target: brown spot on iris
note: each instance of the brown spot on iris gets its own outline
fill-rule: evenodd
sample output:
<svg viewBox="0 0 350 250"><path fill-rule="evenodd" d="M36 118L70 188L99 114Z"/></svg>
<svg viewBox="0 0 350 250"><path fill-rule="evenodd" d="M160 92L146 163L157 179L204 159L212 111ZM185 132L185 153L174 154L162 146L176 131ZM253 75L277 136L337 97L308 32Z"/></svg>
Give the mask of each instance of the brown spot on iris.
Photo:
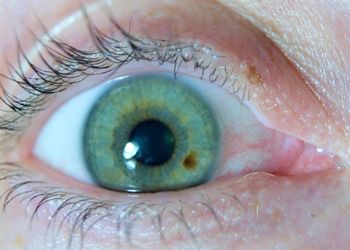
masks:
<svg viewBox="0 0 350 250"><path fill-rule="evenodd" d="M183 161L183 166L188 170L194 170L197 166L197 156L195 152L190 152Z"/></svg>
<svg viewBox="0 0 350 250"><path fill-rule="evenodd" d="M249 65L248 67L247 65L246 73L247 77L251 84L258 85L262 84L262 79L260 78L262 78L260 74L258 73L257 72L256 67L254 66Z"/></svg>

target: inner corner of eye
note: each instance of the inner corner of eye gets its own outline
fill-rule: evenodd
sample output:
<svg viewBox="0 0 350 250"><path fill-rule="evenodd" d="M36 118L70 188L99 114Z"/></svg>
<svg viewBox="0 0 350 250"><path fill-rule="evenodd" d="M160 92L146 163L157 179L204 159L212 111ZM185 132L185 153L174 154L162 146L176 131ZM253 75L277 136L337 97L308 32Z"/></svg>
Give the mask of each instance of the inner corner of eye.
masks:
<svg viewBox="0 0 350 250"><path fill-rule="evenodd" d="M203 80L187 76L175 77L171 74L150 73L118 78L90 89L74 97L55 111L40 131L33 149L36 157L47 165L66 175L83 182L97 185L107 189L125 192L154 192L184 189L203 184L219 176L230 174L240 175L249 172L260 171L288 173L303 154L305 146L298 141L263 126L246 106L223 90L211 84L201 84Z"/></svg>

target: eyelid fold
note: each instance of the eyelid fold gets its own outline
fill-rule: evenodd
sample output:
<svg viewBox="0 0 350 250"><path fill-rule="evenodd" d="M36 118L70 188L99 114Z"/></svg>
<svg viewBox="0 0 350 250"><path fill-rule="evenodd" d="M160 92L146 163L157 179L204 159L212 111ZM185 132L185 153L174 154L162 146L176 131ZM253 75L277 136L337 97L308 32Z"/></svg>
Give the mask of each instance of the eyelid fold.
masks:
<svg viewBox="0 0 350 250"><path fill-rule="evenodd" d="M218 225L215 218L214 212L211 211L210 207L203 206L203 204L210 203L211 199L205 200L207 199L198 199L191 202L185 206L184 204L180 202L172 204L171 205L180 209L170 210L166 211L173 215L173 221L170 220L170 223L167 223L166 226L173 227L175 225L181 228L183 235L186 235L181 239L189 240L196 234L191 234L191 229L197 230L200 226L208 230L208 226ZM154 208L154 204L148 201L145 203L150 206L143 206L144 204L134 204L137 206L129 206L129 210L123 210L123 207L115 207L117 203L109 203L106 199L102 204L101 202L97 203L93 203L89 198L78 196L76 198L83 202L85 206L90 204L93 206L87 207L82 206L78 206L86 212L85 214L81 214L76 218L81 219L87 218L90 219L94 219L94 217L88 217L94 214L88 212L97 212L99 216L100 215L106 215L110 216L116 220L110 220L114 223L120 222L117 217L112 217L118 215L122 216L122 214L127 214L126 220L122 220L121 238L123 242L128 240L128 233L127 229L130 229L134 224L130 223L134 217L133 216L139 215L143 215L147 214L150 210L147 208ZM244 205L246 205L247 201L243 199L243 204L243 208L241 202L242 200L238 199L234 195L230 196L222 196L222 194L215 196L213 192L212 194L215 199L223 198L223 197L227 199L221 199L221 203L217 206L221 206L225 209L219 211L220 218L229 218L233 220L226 221L230 226L238 221L241 221L242 215L244 211L248 210ZM60 206L64 204L63 207L69 207L74 200L65 199L61 199L66 197L60 197L60 190L56 193L57 190L52 190L38 189L44 191L44 195L41 195L36 198L35 202L43 205L41 206L45 209L46 202L48 202L47 198L57 197L61 200L57 200L57 205ZM276 178L270 175L271 179L270 184L273 183L275 189L281 188ZM97 209L100 207L103 210L104 207L109 205L114 206L114 209L106 210L106 214L102 213L98 213L102 211ZM255 217L260 210L255 210L254 204L251 206L249 206L249 210L253 210L251 217ZM213 224L206 223L201 219L207 215L211 217ZM197 213L201 215L197 217L189 214L193 211L196 206L201 207L199 208L203 210L196 210L196 214ZM141 216L144 220L153 218L157 219L160 212L155 214L154 213L154 217L145 217ZM158 238L152 239L145 237L144 241L145 240L149 240L147 241L152 243L160 240ZM188 221L192 226L197 224L198 223L199 227L191 227L190 230L185 226ZM157 197L161 201L168 200L168 194L164 194L163 197ZM283 191L290 191L288 185L291 182L287 182ZM255 183L258 183L257 186L252 193L256 193L257 187L262 183L258 182L259 178L257 178ZM49 219L50 214L45 214L45 210L40 218L44 218L46 215ZM170 230L170 235L171 236L176 236L175 232ZM107 196L101 195L100 198L111 197L111 196ZM237 193L241 193L245 195L245 192L237 192L240 191L236 189ZM159 232L158 231L152 236L156 237ZM113 224L113 229L117 228L116 224ZM189 200L193 198L193 194L190 198L188 196L187 199ZM115 235L111 230L109 235ZM181 200L182 197L176 197L179 199L177 201ZM197 192L193 193L201 193L197 188ZM161 212L161 206L157 207ZM134 234L130 235L134 237L138 235ZM149 224L144 224L140 223L140 226ZM42 200L42 197L46 198L46 200ZM137 244L142 244L142 242L137 242ZM69 215L73 215L73 213L68 213ZM105 227L106 231L108 230L108 227ZM90 224L84 224L89 228L88 225ZM39 188L43 188L43 186L39 186ZM84 226L80 227L80 228L84 229ZM92 230L96 230L96 228L92 228ZM236 182L241 182L241 179ZM67 194L65 193L61 193L62 195ZM247 224L254 224L252 223L244 223ZM141 234L142 237L146 234ZM80 226L82 224L76 223ZM229 185L233 187L233 184ZM306 187L304 190L308 190ZM106 241L106 244L110 242ZM62 215L65 216L64 212ZM167 233L166 237L169 236ZM256 78L261 78L257 76ZM59 203L63 201L64 203ZM161 202L156 203L160 204ZM68 190L64 190L65 192ZM74 219L75 217L71 217ZM175 234L171 234L173 232ZM268 178L264 179L267 180ZM255 80L252 81L255 82ZM266 186L263 187L266 188ZM145 210L142 209L145 208Z"/></svg>
<svg viewBox="0 0 350 250"><path fill-rule="evenodd" d="M200 5L183 5L179 3L159 5L150 5L144 9L130 7L125 14L121 14L120 9L111 15L110 9L119 1L114 1L109 8L108 14L121 25L127 27L137 36L162 40L195 40L210 46L234 65L234 70L239 79L235 83L235 88L240 90L243 96L247 94L249 101L245 102L255 112L257 117L267 126L315 145L326 150L335 155L341 156L345 161L349 160L348 149L349 142L342 127L337 127L322 103L308 86L294 67L285 57L281 51L267 38L250 24L235 13L219 4L205 1ZM82 40L72 40L78 27L82 34L89 32L81 28L85 23L83 12L76 12L74 18L66 20L74 20L74 24L69 27L56 29L61 39L75 45L88 49L92 45ZM102 18L98 5L91 5L93 21L102 32L110 33L111 18ZM227 85L228 91L232 91L232 85ZM335 144L333 138L338 138ZM206 18L210 13L211 19ZM220 29L216 27L225 27Z"/></svg>

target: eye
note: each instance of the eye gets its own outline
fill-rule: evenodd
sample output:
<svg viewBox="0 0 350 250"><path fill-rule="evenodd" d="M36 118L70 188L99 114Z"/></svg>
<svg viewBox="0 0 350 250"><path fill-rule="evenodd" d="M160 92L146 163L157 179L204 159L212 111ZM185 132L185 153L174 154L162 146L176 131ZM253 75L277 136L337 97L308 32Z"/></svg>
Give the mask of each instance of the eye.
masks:
<svg viewBox="0 0 350 250"><path fill-rule="evenodd" d="M116 191L141 192L154 192L184 189L206 183L219 177L230 175L241 175L256 171L266 172L284 175L306 173L333 166L333 159L324 154L320 154L316 148L302 141L266 127L256 118L246 105L251 97L251 87L247 84L259 84L263 81L255 68L244 63L232 62L214 53L212 49L194 42L174 44L170 42L138 38L128 34L121 41L113 37L108 37L96 30L92 37L101 43L97 50L85 53L53 40L53 44L63 51L57 53L48 46L47 51L56 53L58 57L65 52L83 73L67 77L69 81L76 82L75 78L82 79L90 75L99 75L95 80L97 86L77 95L57 109L43 126L33 146L36 158L48 167L52 167L75 179ZM119 71L113 73L116 77L101 83L107 73L90 72L89 67L107 72L116 64L118 69L127 69L131 61L135 72L131 74L118 76ZM316 167L307 160L311 158L329 158L324 165ZM60 67L67 67L67 62L61 62ZM107 66L99 65L107 60ZM89 56L95 57L89 62Z"/></svg>
<svg viewBox="0 0 350 250"><path fill-rule="evenodd" d="M39 159L46 159L47 164L56 168L75 178L87 181L91 179L101 186L118 191L153 191L176 190L203 183L213 177L215 170L218 165L219 152L221 141L220 130L216 116L204 96L190 87L188 83L195 80L187 77L175 78L171 76L149 74L136 76L123 77L92 89L78 96L58 110L40 133L35 149L36 154ZM71 137L66 134L72 128L74 132ZM65 122L70 119L69 125Z"/></svg>
<svg viewBox="0 0 350 250"><path fill-rule="evenodd" d="M324 212L318 198L324 194L332 198L336 183L325 174L303 176L299 178L284 176L311 173L336 166L337 158L327 154L326 149L339 154L337 142L329 144L321 131L329 125L323 106L281 51L265 37L240 17L215 5L198 5L197 11L186 6L175 8L180 1L166 1L175 5L164 14L153 10L142 15L143 8L136 4L136 10L141 10L141 17L128 12L126 18L107 19L107 23L96 17L101 29L95 29L89 15L85 15L90 33L85 32L81 24L74 30L78 18L68 18L65 25L59 24L58 30L69 30L56 36L47 36L39 41L39 56L19 51L23 59L10 75L11 88L4 90L5 115L1 116L2 131L18 142L18 147L7 147L10 163L0 170L2 180L8 181L9 187L1 197L4 201L3 207L12 213L12 221L25 221L31 215L34 249L41 243L53 249L60 247L69 249L98 248L111 249L138 246L151 249L166 248L174 241L183 245L193 241L193 248L215 248L217 242L227 242L232 246L245 242L259 245L267 240L266 235L277 235L278 245L285 240L284 226L298 236L299 228ZM150 108L145 105L130 104L130 112L126 109L117 109L120 99L116 93L124 86L128 90L123 102L129 103L141 94L139 82L162 78L162 83L156 92L146 87L145 103L166 102L165 94L153 101L152 96L170 83L167 94L182 93L173 106L162 105L155 116L137 120L141 115L113 119L117 113L137 114L137 108ZM199 146L205 137L190 143L177 134L208 134L201 122L192 123L192 119L209 120L216 140L205 143L204 147L212 146L214 150L197 150L198 154L208 151L209 160L194 154L185 145ZM140 148L140 134L151 133L155 128L171 140L147 143L147 147L166 143L167 149L160 154L138 155ZM109 135L121 121L130 121L117 137L124 139L117 145L116 135ZM171 109L181 112L172 120L182 120L180 126L167 120ZM189 95L185 103L198 104L185 109L179 99ZM157 167L167 172L161 176L153 174ZM300 203L312 206L303 213ZM184 155L175 159L176 151ZM318 231L311 231L310 235L320 235ZM170 173L179 173L173 176L163 176ZM20 218L18 211L26 211ZM125 13L117 6L116 12ZM150 155L153 160L145 162ZM111 103L116 98L118 104Z"/></svg>

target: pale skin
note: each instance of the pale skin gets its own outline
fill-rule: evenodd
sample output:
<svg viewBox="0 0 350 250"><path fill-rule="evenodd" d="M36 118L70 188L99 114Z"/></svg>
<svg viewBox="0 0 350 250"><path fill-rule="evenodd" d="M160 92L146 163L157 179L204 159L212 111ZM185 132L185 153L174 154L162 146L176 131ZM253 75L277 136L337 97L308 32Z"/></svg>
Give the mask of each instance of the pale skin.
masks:
<svg viewBox="0 0 350 250"><path fill-rule="evenodd" d="M317 101L304 107L313 106L309 116L299 123L282 122L288 120L289 109L278 115L267 107L263 100L278 92L263 86L253 104L261 103L259 111L266 117L266 124L273 128L328 150L342 159L344 169L335 169L306 176L288 177L280 177L264 174L255 175L247 178L231 177L220 179L204 186L174 193L154 194L133 197L77 183L69 179L64 179L59 176L44 176L45 180L64 187L68 190L73 187L75 192L105 200L141 201L170 202L175 208L180 200L189 203L195 198L198 192L208 194L221 190L230 194L235 194L235 200L213 200L218 209L218 217L224 227L210 226L213 221L206 221L211 213L202 207L194 212L195 208L184 207L183 213L187 225L193 225L193 230L186 231L183 220L165 219L166 242L153 234L142 235L141 231L148 233L147 225L135 225L131 234L133 243L122 237L118 244L110 232L104 228L96 229L85 238L84 249L190 249L194 248L207 249L347 249L350 236L350 202L350 173L348 169L350 157L350 83L350 26L350 1L271 1L264 3L253 1L223 0L219 1L163 1L159 0L141 1L119 1L112 2L112 8L118 6L118 15L124 20L130 20L125 16L140 8L147 17L147 11L155 13L160 20L170 20L174 15L190 28L178 28L178 32L188 38L192 38L199 34L199 23L207 18L216 22L215 31L209 29L203 31L203 40L207 32L219 40L225 33L221 28L220 24L230 27L231 16L240 16L247 20L279 48L308 85L299 89L308 89ZM37 21L37 16L49 28L79 10L81 3L88 5L96 1L46 1L40 0L10 1L0 0L0 47L10 61L16 57L16 46L13 38L14 28L24 47L29 50L34 44L26 28L40 32L40 26ZM50 249L48 243L44 243L46 210L31 230L28 226L29 216L22 203L0 215L0 249ZM229 53L232 43L215 44L215 38L206 40L221 52ZM169 38L173 35L154 25L147 31ZM18 153L17 160L31 170L36 171L40 168L29 162ZM69 235L65 234L59 238L55 249L65 249ZM0 73L7 73L6 60L0 60ZM69 41L78 43L73 35L65 35L73 32L68 30L64 35ZM1 193L8 188L9 182L0 182ZM292 111L303 112L303 107L295 106ZM192 17L199 17L195 26L191 21ZM186 6L186 14L191 13L191 17L184 15L183 6ZM1 84L6 88L10 83L5 81ZM181 12L175 14L174 9ZM312 116L316 113L323 115ZM323 114L320 110L327 110Z"/></svg>

